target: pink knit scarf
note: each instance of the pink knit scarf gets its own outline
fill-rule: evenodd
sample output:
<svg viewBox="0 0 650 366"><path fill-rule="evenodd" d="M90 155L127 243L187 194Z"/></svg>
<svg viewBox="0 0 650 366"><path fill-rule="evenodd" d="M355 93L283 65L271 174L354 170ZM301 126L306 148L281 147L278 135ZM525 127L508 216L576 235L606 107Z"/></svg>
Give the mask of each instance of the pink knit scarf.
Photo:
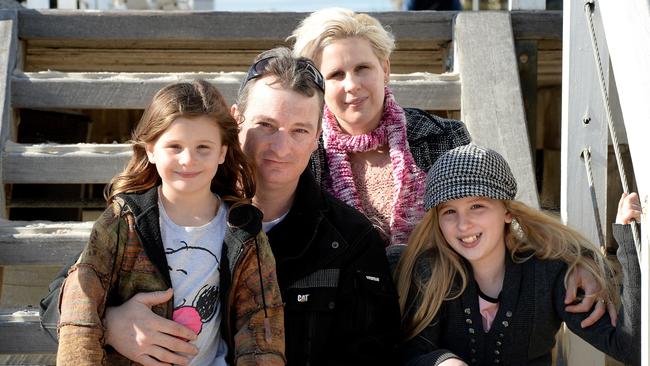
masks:
<svg viewBox="0 0 650 366"><path fill-rule="evenodd" d="M363 206L355 186L348 153L371 151L388 144L392 168L393 181L392 200L392 211L389 224L390 232L390 244L406 244L410 233L416 224L423 216L423 198L426 173L418 168L411 154L407 140L405 115L403 109L397 105L391 92L386 86L385 91L384 111L379 126L369 133L358 135L349 135L341 130L335 117L329 109L325 106L323 129L324 144L326 152L331 179L329 189L337 198L363 212Z"/></svg>

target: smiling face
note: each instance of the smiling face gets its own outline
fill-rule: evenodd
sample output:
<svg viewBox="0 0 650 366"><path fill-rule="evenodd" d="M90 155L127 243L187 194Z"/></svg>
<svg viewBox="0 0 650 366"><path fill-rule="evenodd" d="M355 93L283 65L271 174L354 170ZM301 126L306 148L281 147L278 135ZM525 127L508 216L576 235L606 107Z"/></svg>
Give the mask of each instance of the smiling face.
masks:
<svg viewBox="0 0 650 366"><path fill-rule="evenodd" d="M256 80L250 91L247 106L243 113L234 105L231 112L241 124L240 139L244 153L253 161L256 168L257 182L260 189L295 189L300 176L307 166L312 152L316 149L319 134L320 102L317 95L308 97L292 90L283 88L279 83L273 84L273 75Z"/></svg>
<svg viewBox="0 0 650 366"><path fill-rule="evenodd" d="M388 60L379 60L373 51L371 44L363 38L354 37L336 40L324 47L320 56L320 63L319 67L325 79L326 84L325 93L325 101L328 107L336 117L342 130L349 134L356 135L366 133L377 127L382 116L384 103L384 85L389 81L390 65Z"/></svg>
<svg viewBox="0 0 650 366"><path fill-rule="evenodd" d="M179 117L168 127L154 143L146 145L146 151L149 162L155 165L158 173L162 180L162 191L167 198L182 195L211 195L210 188L211 182L217 171L218 165L223 163L228 148L222 144L221 133L217 124L212 118L204 115L196 117Z"/></svg>
<svg viewBox="0 0 650 366"><path fill-rule="evenodd" d="M512 222L512 217L501 201L483 197L465 197L465 198L448 201L437 206L440 229L446 241L456 252L469 261L474 268L478 265L496 265L503 263L505 252L505 224Z"/></svg>

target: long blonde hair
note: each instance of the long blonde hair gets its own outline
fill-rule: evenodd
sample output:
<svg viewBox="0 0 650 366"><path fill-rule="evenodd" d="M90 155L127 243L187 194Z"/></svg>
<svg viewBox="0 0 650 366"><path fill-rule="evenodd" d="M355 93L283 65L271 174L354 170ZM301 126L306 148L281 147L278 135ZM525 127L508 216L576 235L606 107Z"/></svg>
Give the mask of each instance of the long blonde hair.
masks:
<svg viewBox="0 0 650 366"><path fill-rule="evenodd" d="M410 236L408 245L399 261L395 275L402 314L403 335L406 340L412 338L423 330L433 319L441 307L443 301L452 300L460 296L467 286L469 274L464 261L446 242L440 229L437 209L434 207L429 210ZM601 297L618 305L620 299L617 291L611 280L612 270L607 261L597 248L581 234L560 222L557 218L528 206L518 201L502 200L508 212L512 215L513 224L505 224L505 244L515 262L522 263L534 256L540 259L560 260L566 263L568 267L564 280L566 285L567 278L580 265L594 275L603 290ZM426 278L417 278L414 274L416 268L423 264L431 269Z"/></svg>
<svg viewBox="0 0 650 366"><path fill-rule="evenodd" d="M191 82L183 82L166 86L156 93L151 103L144 112L132 135L132 143L133 154L125 169L113 178L105 192L107 202L111 203L117 194L135 192L152 188L160 183L160 178L154 164L149 163L145 148L147 144L154 143L170 126L178 117L188 117L209 116L219 128L221 133L222 144L228 148L224 162L219 167L211 183L211 190L220 195L223 199L235 202L252 199L255 192L254 167L242 151L238 140L239 127L230 113L228 106L220 92L207 81L198 79Z"/></svg>

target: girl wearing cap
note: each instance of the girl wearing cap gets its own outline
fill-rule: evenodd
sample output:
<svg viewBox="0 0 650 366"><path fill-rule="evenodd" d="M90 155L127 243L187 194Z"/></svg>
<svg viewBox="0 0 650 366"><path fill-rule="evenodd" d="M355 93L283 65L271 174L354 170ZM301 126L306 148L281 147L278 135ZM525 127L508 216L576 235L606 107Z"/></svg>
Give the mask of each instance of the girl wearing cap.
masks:
<svg viewBox="0 0 650 366"><path fill-rule="evenodd" d="M416 227L398 265L396 276L403 318L404 341L399 352L401 363L407 365L450 365L481 364L550 365L556 333L563 321L575 333L597 348L626 363L640 364L640 270L630 228L623 225L614 225L614 236L620 244L617 255L623 270L623 291L621 297L610 280L611 272L600 252L584 237L558 220L515 200L516 182L505 160L497 152L474 145L468 145L448 151L433 166L427 176L424 201L425 217ZM602 285L598 300L611 305L622 303L616 322L606 315L588 329L579 325L586 316L565 311L566 280L578 265L588 269ZM617 222L626 223L640 215L636 194L621 197Z"/></svg>

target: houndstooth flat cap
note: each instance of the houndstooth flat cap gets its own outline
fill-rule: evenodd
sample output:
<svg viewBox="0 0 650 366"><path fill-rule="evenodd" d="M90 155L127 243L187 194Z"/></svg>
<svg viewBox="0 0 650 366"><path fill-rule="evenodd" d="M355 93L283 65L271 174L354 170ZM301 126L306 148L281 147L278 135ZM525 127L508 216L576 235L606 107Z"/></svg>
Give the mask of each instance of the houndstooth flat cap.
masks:
<svg viewBox="0 0 650 366"><path fill-rule="evenodd" d="M427 175L424 202L424 209L428 210L443 202L473 196L488 197L494 199L513 200L517 191L517 183L505 159L499 154L493 150L472 144L469 144L452 149L441 156L430 169Z"/></svg>

